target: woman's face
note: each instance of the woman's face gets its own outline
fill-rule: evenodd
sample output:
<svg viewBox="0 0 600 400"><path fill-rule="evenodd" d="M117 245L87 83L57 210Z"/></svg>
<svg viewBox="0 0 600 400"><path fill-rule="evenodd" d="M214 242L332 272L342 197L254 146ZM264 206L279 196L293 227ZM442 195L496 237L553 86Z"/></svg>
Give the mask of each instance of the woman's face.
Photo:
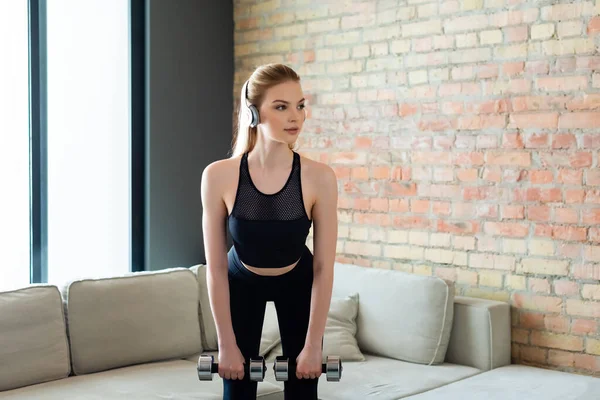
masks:
<svg viewBox="0 0 600 400"><path fill-rule="evenodd" d="M281 143L292 144L296 141L301 130L305 119L305 101L300 82L289 81L272 87L266 91L264 99L259 109L261 131L270 139Z"/></svg>

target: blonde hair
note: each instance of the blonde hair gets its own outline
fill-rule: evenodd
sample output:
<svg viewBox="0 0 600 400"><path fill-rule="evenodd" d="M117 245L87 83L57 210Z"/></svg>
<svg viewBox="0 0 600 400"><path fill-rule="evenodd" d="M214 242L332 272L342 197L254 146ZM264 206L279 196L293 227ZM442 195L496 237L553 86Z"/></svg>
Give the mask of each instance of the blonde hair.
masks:
<svg viewBox="0 0 600 400"><path fill-rule="evenodd" d="M286 65L275 63L261 65L253 72L247 82L247 99L246 96L245 85L242 86L238 110L238 117L237 128L232 142L231 159L238 156L253 149L257 140L257 127L250 127L250 122L247 118L245 108L252 103L258 109L264 98L266 91L275 85L289 81L299 82L301 77L292 69ZM293 150L296 144L290 144L289 148Z"/></svg>

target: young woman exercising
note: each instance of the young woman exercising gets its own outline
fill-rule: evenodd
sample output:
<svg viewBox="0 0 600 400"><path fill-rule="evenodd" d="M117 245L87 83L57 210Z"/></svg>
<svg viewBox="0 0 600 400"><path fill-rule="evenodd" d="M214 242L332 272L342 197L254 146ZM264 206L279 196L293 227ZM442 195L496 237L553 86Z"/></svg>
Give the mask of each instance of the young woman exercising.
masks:
<svg viewBox="0 0 600 400"><path fill-rule="evenodd" d="M287 66L280 64L267 64L256 69L242 88L237 135L234 140L231 158L215 161L203 171L201 185L204 243L207 261L207 278L210 302L217 329L219 353L219 375L223 378L224 400L239 400L256 399L258 383L248 379L243 367L252 358L258 357L266 302L273 301L276 308L284 356L296 365L296 372L284 384L284 399L317 400L317 383L322 370L322 353L323 337L331 298L337 238L337 181L333 170L325 164L300 156L294 149L306 117L304 96L297 73ZM313 223L313 255L306 245L306 239ZM226 248L226 228L234 241L230 250Z"/></svg>

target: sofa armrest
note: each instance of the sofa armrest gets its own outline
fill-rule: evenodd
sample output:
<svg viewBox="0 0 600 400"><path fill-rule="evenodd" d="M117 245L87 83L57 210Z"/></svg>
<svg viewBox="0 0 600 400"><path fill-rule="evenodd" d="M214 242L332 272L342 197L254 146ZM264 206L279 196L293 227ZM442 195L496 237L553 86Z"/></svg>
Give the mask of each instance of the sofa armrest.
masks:
<svg viewBox="0 0 600 400"><path fill-rule="evenodd" d="M454 317L451 335L445 362L469 366L485 371L500 367L511 363L511 328L510 307L508 303L484 299L456 296L454 302Z"/></svg>

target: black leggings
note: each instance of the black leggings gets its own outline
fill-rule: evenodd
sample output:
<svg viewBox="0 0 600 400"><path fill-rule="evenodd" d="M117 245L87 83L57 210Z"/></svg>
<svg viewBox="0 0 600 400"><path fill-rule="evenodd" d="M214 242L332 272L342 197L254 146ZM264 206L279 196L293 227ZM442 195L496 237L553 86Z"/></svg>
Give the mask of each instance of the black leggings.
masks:
<svg viewBox="0 0 600 400"><path fill-rule="evenodd" d="M274 301L281 337L283 355L289 358L290 362L294 362L304 346L309 322L313 274L313 255L307 247L297 265L290 272L277 276L264 276L255 273L242 266L234 247L228 252L229 273L230 307L233 328L237 344L247 363L249 359L258 357L266 305L266 301ZM317 389L318 379L297 379L295 374L290 374L287 381L284 381L284 400L317 400ZM224 400L256 400L258 382L251 381L247 373L242 380L233 380L223 379ZM273 374L272 362L267 365L267 374Z"/></svg>

